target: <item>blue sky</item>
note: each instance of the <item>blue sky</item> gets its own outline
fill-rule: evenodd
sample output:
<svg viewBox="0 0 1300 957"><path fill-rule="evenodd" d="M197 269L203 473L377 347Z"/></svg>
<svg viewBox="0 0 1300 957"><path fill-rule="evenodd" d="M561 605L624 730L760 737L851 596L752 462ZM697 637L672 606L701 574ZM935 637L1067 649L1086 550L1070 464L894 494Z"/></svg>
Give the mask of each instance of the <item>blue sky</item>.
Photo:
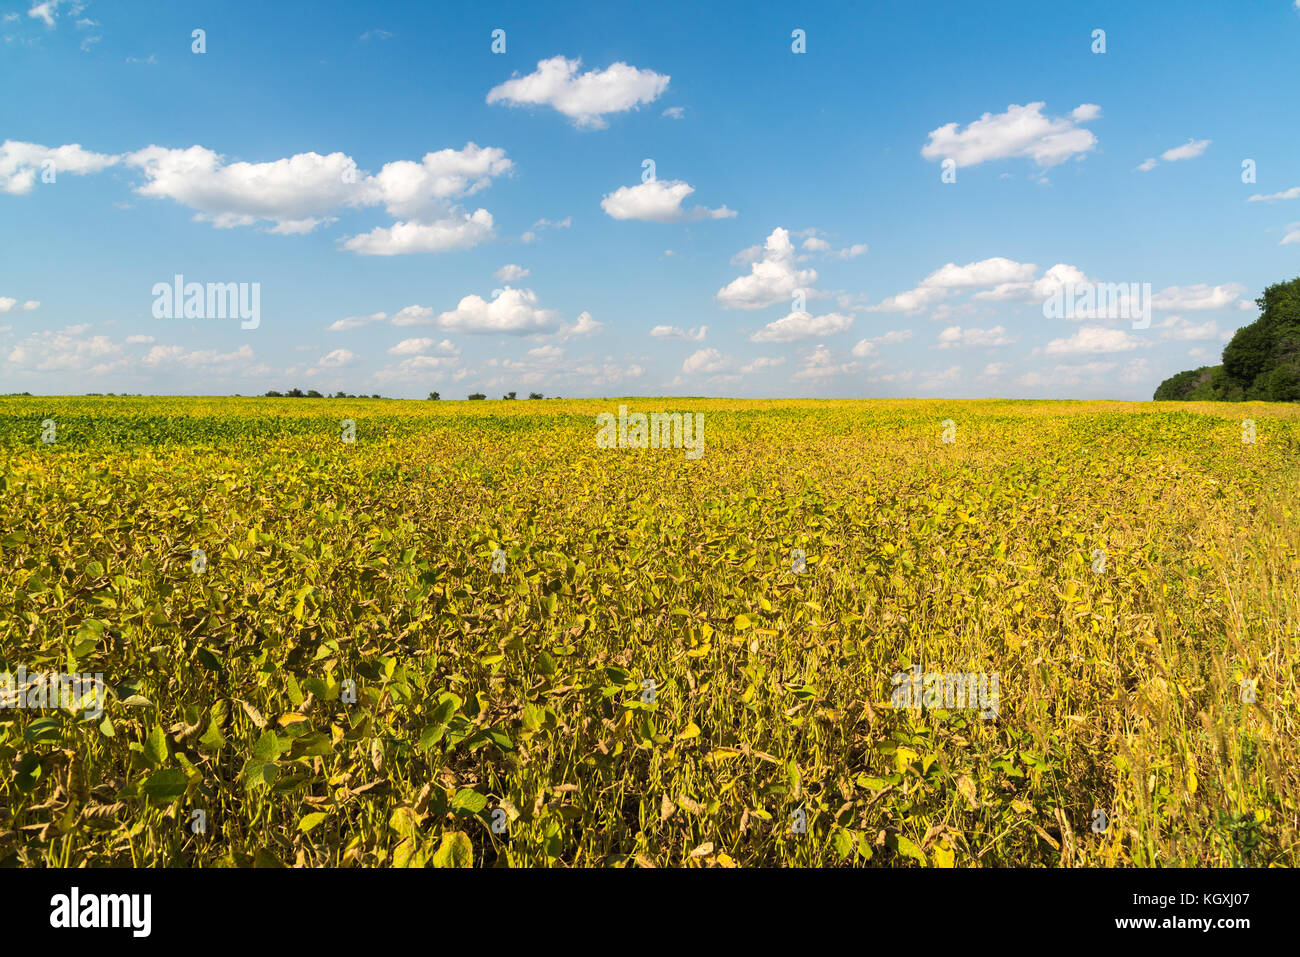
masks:
<svg viewBox="0 0 1300 957"><path fill-rule="evenodd" d="M1069 4L1005 3L746 4L726 10L695 3L619 4L203 4L0 1L0 391L246 394L295 387L406 397L540 391L549 395L982 396L1145 399L1173 371L1216 362L1226 338L1257 315L1253 300L1267 284L1300 276L1300 129L1295 122L1300 16L1297 0ZM255 329L228 318L155 318L156 283L258 283L261 309ZM1044 298L1095 283L1150 283L1150 326L1113 311L1048 319Z"/></svg>

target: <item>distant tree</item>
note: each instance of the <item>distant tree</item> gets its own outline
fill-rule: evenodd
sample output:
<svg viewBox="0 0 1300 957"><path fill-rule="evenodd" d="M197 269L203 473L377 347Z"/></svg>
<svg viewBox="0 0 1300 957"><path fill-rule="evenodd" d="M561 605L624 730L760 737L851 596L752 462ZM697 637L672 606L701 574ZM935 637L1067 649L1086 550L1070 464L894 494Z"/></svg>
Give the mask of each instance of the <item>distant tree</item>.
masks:
<svg viewBox="0 0 1300 957"><path fill-rule="evenodd" d="M340 390L335 393L334 398L347 398L349 397L346 392Z"/></svg>
<svg viewBox="0 0 1300 957"><path fill-rule="evenodd" d="M378 394L373 394L369 398L375 399L379 399L382 397Z"/></svg>
<svg viewBox="0 0 1300 957"><path fill-rule="evenodd" d="M508 400L515 400L517 393L514 391L512 391L503 396L503 399Z"/></svg>
<svg viewBox="0 0 1300 957"><path fill-rule="evenodd" d="M320 398L324 397L320 392L314 389L310 389L306 394L306 397L313 398Z"/></svg>
<svg viewBox="0 0 1300 957"><path fill-rule="evenodd" d="M268 390L265 394L266 397L283 397L282 393L278 391L274 390Z"/></svg>
<svg viewBox="0 0 1300 957"><path fill-rule="evenodd" d="M470 394L467 398L472 401L484 400L487 397L482 393L473 393L475 394Z"/></svg>
<svg viewBox="0 0 1300 957"><path fill-rule="evenodd" d="M534 392L530 392L529 399L532 400L544 399L544 395L542 393Z"/></svg>
<svg viewBox="0 0 1300 957"><path fill-rule="evenodd" d="M428 400L440 400L440 393L436 391L428 393Z"/></svg>
<svg viewBox="0 0 1300 957"><path fill-rule="evenodd" d="M294 388L287 392L285 396L292 397L304 397L305 395L303 391L298 388Z"/></svg>

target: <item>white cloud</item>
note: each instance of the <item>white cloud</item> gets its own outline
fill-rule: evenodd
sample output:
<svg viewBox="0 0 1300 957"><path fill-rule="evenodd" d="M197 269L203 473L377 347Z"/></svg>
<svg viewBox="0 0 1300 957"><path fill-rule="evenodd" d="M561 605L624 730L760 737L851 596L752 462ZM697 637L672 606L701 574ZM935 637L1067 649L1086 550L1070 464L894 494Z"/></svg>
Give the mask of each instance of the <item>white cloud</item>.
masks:
<svg viewBox="0 0 1300 957"><path fill-rule="evenodd" d="M526 243L533 243L538 237L538 233L543 230L548 228L555 229L566 229L571 227L572 222L571 217L566 217L564 220L554 221L545 218L537 220L529 231L524 232L521 236L521 240Z"/></svg>
<svg viewBox="0 0 1300 957"><path fill-rule="evenodd" d="M155 345L142 359L143 365L155 369L163 367L177 367L185 370L215 373L247 372L248 363L255 357L250 346L244 345L230 352L223 353L216 350L188 350L179 345Z"/></svg>
<svg viewBox="0 0 1300 957"><path fill-rule="evenodd" d="M1167 150L1160 154L1160 159L1167 162L1171 162L1195 158L1203 154L1212 141L1208 139L1198 141L1189 138L1187 143ZM1146 159L1136 168L1140 171L1147 172L1159 165L1157 160L1152 157Z"/></svg>
<svg viewBox="0 0 1300 957"><path fill-rule="evenodd" d="M1288 200L1300 198L1300 186L1296 186L1283 191L1271 194L1255 194L1249 197L1248 202L1266 202L1270 203L1283 200Z"/></svg>
<svg viewBox="0 0 1300 957"><path fill-rule="evenodd" d="M915 313L943 301L951 291L984 287L1002 287L1012 283L1018 289L1032 280L1037 268L1034 264L1019 263L1002 257L994 257L960 266L950 262L927 275L916 288L887 298L876 306L868 307L870 311L899 312Z"/></svg>
<svg viewBox="0 0 1300 957"><path fill-rule="evenodd" d="M412 305L399 310L392 318L391 324L398 327L433 325L435 313L431 307Z"/></svg>
<svg viewBox="0 0 1300 957"><path fill-rule="evenodd" d="M560 324L555 311L539 307L536 294L530 289L517 289L508 286L496 292L491 302L473 294L463 297L455 309L440 314L433 324L444 331L474 334L497 334L524 335L554 331Z"/></svg>
<svg viewBox="0 0 1300 957"><path fill-rule="evenodd" d="M363 255L397 255L415 253L439 253L470 248L491 238L494 233L494 219L486 209L479 208L472 215L456 210L450 217L429 223L398 222L389 227L376 227L368 233L354 236L342 241L341 248Z"/></svg>
<svg viewBox="0 0 1300 957"><path fill-rule="evenodd" d="M416 355L433 352L454 356L459 355L459 351L450 340L443 339L440 343L431 338L413 338L403 340L386 350L391 355Z"/></svg>
<svg viewBox="0 0 1300 957"><path fill-rule="evenodd" d="M1161 159L1167 162L1196 158L1203 154L1212 141L1208 139L1196 141L1190 138L1187 143L1170 149L1161 154Z"/></svg>
<svg viewBox="0 0 1300 957"><path fill-rule="evenodd" d="M937 348L943 349L952 348L973 348L1002 346L1012 344L1015 340L1007 336L1004 327L1000 325L989 329L967 328L952 326L944 329L939 335Z"/></svg>
<svg viewBox="0 0 1300 957"><path fill-rule="evenodd" d="M819 316L814 316L807 312L797 311L770 323L750 336L750 342L787 342L816 337L822 337L846 331L853 323L852 316L833 312Z"/></svg>
<svg viewBox="0 0 1300 957"><path fill-rule="evenodd" d="M539 61L535 72L522 77L517 76L493 88L487 95L486 102L490 104L501 102L512 106L541 105L550 106L570 119L580 128L598 129L607 126L606 115L636 108L659 97L668 86L671 77L617 62L604 70L594 70L579 74L581 58L570 60L561 55Z"/></svg>
<svg viewBox="0 0 1300 957"><path fill-rule="evenodd" d="M507 264L496 271L495 276L498 279L504 281L516 281L530 275L530 270L526 268L513 264Z"/></svg>
<svg viewBox="0 0 1300 957"><path fill-rule="evenodd" d="M1097 139L1092 132L1077 125L1096 119L1100 114L1100 108L1092 104L1083 104L1075 109L1068 118L1055 118L1042 115L1043 101L1023 106L1011 104L1003 114L986 113L963 129L956 123L949 123L930 132L928 141L921 151L923 157L930 160L953 159L958 167L968 167L987 161L1015 157L1031 158L1040 168L1052 167L1096 148Z"/></svg>
<svg viewBox="0 0 1300 957"><path fill-rule="evenodd" d="M225 163L222 155L198 145L178 150L153 145L127 155L124 162L141 170L147 181L135 190L140 196L171 199L196 211L195 219L223 228L253 225L261 219L302 232L326 222L328 211L349 204L359 204L358 173L355 162L341 151L325 156L312 152L264 163Z"/></svg>
<svg viewBox="0 0 1300 957"><path fill-rule="evenodd" d="M78 324L61 329L36 332L23 339L9 354L8 361L31 371L57 371L99 374L118 370L125 365L123 346L102 335L87 336L90 324Z"/></svg>
<svg viewBox="0 0 1300 957"><path fill-rule="evenodd" d="M44 2L34 4L27 12L28 17L42 20L47 27L54 27L58 8L65 0L44 0Z"/></svg>
<svg viewBox="0 0 1300 957"><path fill-rule="evenodd" d="M705 324L697 328L693 328L688 331L676 326L656 325L649 333L651 337L667 339L681 339L695 341L704 341L708 328Z"/></svg>
<svg viewBox="0 0 1300 957"><path fill-rule="evenodd" d="M1004 375L1009 369L1009 365L1006 363L993 362L986 365L981 374L981 379L997 379Z"/></svg>
<svg viewBox="0 0 1300 957"><path fill-rule="evenodd" d="M1281 241L1279 245L1284 245L1294 243L1300 243L1300 223L1294 223L1287 226L1288 232Z"/></svg>
<svg viewBox="0 0 1300 957"><path fill-rule="evenodd" d="M1026 301L1043 301L1070 285L1088 283L1089 279L1083 271L1069 264L1059 263L1047 269L1042 277L1031 281L1016 281L1000 283L990 290L981 291L972 295L972 299L986 301L1021 300Z"/></svg>
<svg viewBox="0 0 1300 957"><path fill-rule="evenodd" d="M1048 355L1060 355L1110 353L1130 351L1139 347L1139 341L1121 329L1111 329L1087 325L1071 337L1052 340L1043 351Z"/></svg>
<svg viewBox="0 0 1300 957"><path fill-rule="evenodd" d="M680 106L666 108L662 113L662 116L678 120L683 119L685 114L685 108Z"/></svg>
<svg viewBox="0 0 1300 957"><path fill-rule="evenodd" d="M752 262L750 275L737 278L717 292L717 299L725 308L755 309L790 300L796 290L808 287L818 279L815 269L796 270L795 249L786 229L778 227L768 236L759 258Z"/></svg>
<svg viewBox="0 0 1300 957"><path fill-rule="evenodd" d="M687 374L712 373L723 371L730 366L731 360L716 349L711 347L695 352L683 362L682 372Z"/></svg>
<svg viewBox="0 0 1300 957"><path fill-rule="evenodd" d="M913 336L912 330L891 330L879 336L861 339L852 349L852 354L857 357L867 357L877 354L879 345L895 344L908 340Z"/></svg>
<svg viewBox="0 0 1300 957"><path fill-rule="evenodd" d="M803 380L807 379L818 380L857 372L859 367L857 362L837 363L829 349L824 345L819 345L805 357L800 368L791 376L792 380Z"/></svg>
<svg viewBox="0 0 1300 957"><path fill-rule="evenodd" d="M1217 322L1212 319L1200 324L1196 324L1179 316L1169 316L1157 326L1164 331L1160 337L1165 340L1186 341L1193 341L1212 340L1222 338Z"/></svg>
<svg viewBox="0 0 1300 957"><path fill-rule="evenodd" d="M320 358L303 373L308 376L314 376L355 364L358 358L356 354L349 350L340 348L333 350Z"/></svg>
<svg viewBox="0 0 1300 957"><path fill-rule="evenodd" d="M0 297L0 314L6 313L17 307L24 311L30 311L34 310L40 306L40 301L34 300L30 300L23 302L19 306L19 302L16 298L6 297Z"/></svg>
<svg viewBox="0 0 1300 957"><path fill-rule="evenodd" d="M118 162L121 157L85 151L79 144L70 144L51 148L39 144L10 140L6 140L0 146L0 191L15 195L22 195L31 191L38 175L48 170L53 173L56 182L59 175L84 175L99 171Z"/></svg>
<svg viewBox="0 0 1300 957"><path fill-rule="evenodd" d="M629 187L621 187L604 197L600 207L615 220L639 220L666 223L711 219L731 218L738 214L724 206L714 210L698 205L686 210L680 205L695 189L681 180L660 180L656 179Z"/></svg>
<svg viewBox="0 0 1300 957"><path fill-rule="evenodd" d="M1168 287L1151 297L1154 308L1164 311L1190 311L1223 308L1233 303L1244 290L1242 284L1230 283L1212 286L1203 283L1183 287L1175 286Z"/></svg>
<svg viewBox="0 0 1300 957"><path fill-rule="evenodd" d="M470 141L462 150L446 149L426 154L420 162L396 161L385 164L379 173L362 181L363 204L382 204L390 214L400 218L414 218L421 221L438 218L448 201L471 195L489 186L494 178L508 174L514 166L501 148L479 146Z"/></svg>
<svg viewBox="0 0 1300 957"><path fill-rule="evenodd" d="M831 249L830 243L820 238L813 236L805 239L802 244L802 248L811 252L823 252Z"/></svg>
<svg viewBox="0 0 1300 957"><path fill-rule="evenodd" d="M562 341L578 338L586 338L596 335L604 325L600 322L595 320L588 311L583 311L573 323L562 325L556 336Z"/></svg>
<svg viewBox="0 0 1300 957"><path fill-rule="evenodd" d="M836 257L842 259L850 259L855 258L868 252L868 244L858 243L840 250L835 253Z"/></svg>
<svg viewBox="0 0 1300 957"><path fill-rule="evenodd" d="M327 327L327 331L347 331L386 319L388 314L382 312L378 312L369 315L348 317L335 321Z"/></svg>
<svg viewBox="0 0 1300 957"><path fill-rule="evenodd" d="M740 367L739 371L743 374L752 374L776 368L784 364L786 360L784 357L760 357L745 365Z"/></svg>
<svg viewBox="0 0 1300 957"><path fill-rule="evenodd" d="M268 222L272 233L301 235L336 220L332 213L342 209L382 206L400 221L345 240L343 248L368 256L421 252L440 252L472 246L492 236L492 215L482 208L469 215L453 205L453 201L476 193L514 168L502 149L468 143L460 150L446 149L426 154L420 162L396 161L384 165L376 176L363 175L352 158L341 152L324 155L311 152L263 163L227 162L221 154L197 145L182 150L150 146L124 157L128 164L141 169L146 181L135 190L139 195L170 199L197 211L194 218L225 229Z"/></svg>

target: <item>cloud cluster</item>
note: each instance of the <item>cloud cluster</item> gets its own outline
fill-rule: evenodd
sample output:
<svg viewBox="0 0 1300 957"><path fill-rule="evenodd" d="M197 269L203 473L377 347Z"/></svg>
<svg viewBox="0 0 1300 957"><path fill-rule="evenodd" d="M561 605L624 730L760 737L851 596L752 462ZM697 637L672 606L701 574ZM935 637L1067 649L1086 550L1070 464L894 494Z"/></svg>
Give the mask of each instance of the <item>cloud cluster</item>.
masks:
<svg viewBox="0 0 1300 957"><path fill-rule="evenodd" d="M223 229L271 222L271 233L302 234L334 221L339 210L381 206L399 221L343 240L342 248L364 255L438 253L477 245L493 235L494 220L485 208L465 213L454 203L487 187L495 178L508 174L514 166L501 149L468 142L461 150L446 149L426 154L420 162L400 161L386 163L376 175L364 175L351 157L339 151L326 155L311 152L267 162L227 162L225 157L200 145L178 150L153 145L125 156L125 163L140 170L146 181L135 190L142 196L169 199L196 211L194 218Z"/></svg>
<svg viewBox="0 0 1300 957"><path fill-rule="evenodd" d="M629 187L621 187L604 197L601 202L602 209L612 218L618 220L640 220L663 223L683 222L706 219L721 219L737 216L736 212L724 206L714 210L698 205L684 210L681 204L695 189L682 180L660 180L656 179Z"/></svg>
<svg viewBox="0 0 1300 957"><path fill-rule="evenodd" d="M779 302L791 300L796 290L809 288L818 278L814 269L797 269L795 248L787 230L778 226L768 237L760 251L748 250L739 255L744 256L753 253L757 258L751 263L751 273L734 280L718 291L716 298L723 307L749 310L763 308Z"/></svg>
<svg viewBox="0 0 1300 957"><path fill-rule="evenodd" d="M490 90L485 101L489 104L502 103L511 106L549 106L569 118L578 128L597 129L607 127L607 114L623 112L654 101L666 90L671 77L646 69L639 69L619 61L604 70L592 70L580 74L581 58L570 60L560 55L538 62L536 70L531 74L514 77Z"/></svg>
<svg viewBox="0 0 1300 957"><path fill-rule="evenodd" d="M1030 158L1039 168L1050 168L1094 149L1097 142L1096 135L1079 125L1099 118L1101 111L1099 106L1085 103L1075 108L1068 117L1050 117L1043 114L1044 102L1035 102L1027 105L1011 105L1001 114L986 113L963 128L953 121L932 131L920 153L925 159L937 161L952 159L958 167L967 167L993 160L1019 157Z"/></svg>

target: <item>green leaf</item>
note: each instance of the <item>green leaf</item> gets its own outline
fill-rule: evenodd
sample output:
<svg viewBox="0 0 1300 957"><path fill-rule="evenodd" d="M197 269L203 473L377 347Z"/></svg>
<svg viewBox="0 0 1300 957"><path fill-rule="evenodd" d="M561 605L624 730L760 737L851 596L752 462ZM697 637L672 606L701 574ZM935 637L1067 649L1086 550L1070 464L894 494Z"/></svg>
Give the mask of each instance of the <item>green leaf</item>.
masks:
<svg viewBox="0 0 1300 957"><path fill-rule="evenodd" d="M467 868L473 865L473 849L469 837L462 832L457 831L444 834L440 846L434 854L432 860L433 867L446 868L450 867Z"/></svg>
<svg viewBox="0 0 1300 957"><path fill-rule="evenodd" d="M157 771L149 776L141 786L141 791L154 802L160 804L170 804L185 794L188 786L188 777L183 770L174 768Z"/></svg>
<svg viewBox="0 0 1300 957"><path fill-rule="evenodd" d="M298 823L299 830L305 833L309 832L318 825L324 821L327 815L323 812L312 812L302 817Z"/></svg>
<svg viewBox="0 0 1300 957"><path fill-rule="evenodd" d="M150 768L157 769L167 764L170 756L166 735L161 726L155 726L144 742L144 756Z"/></svg>
<svg viewBox="0 0 1300 957"><path fill-rule="evenodd" d="M487 797L473 789L463 788L457 792L451 803L451 809L454 813L460 811L476 814L483 810L487 803Z"/></svg>

